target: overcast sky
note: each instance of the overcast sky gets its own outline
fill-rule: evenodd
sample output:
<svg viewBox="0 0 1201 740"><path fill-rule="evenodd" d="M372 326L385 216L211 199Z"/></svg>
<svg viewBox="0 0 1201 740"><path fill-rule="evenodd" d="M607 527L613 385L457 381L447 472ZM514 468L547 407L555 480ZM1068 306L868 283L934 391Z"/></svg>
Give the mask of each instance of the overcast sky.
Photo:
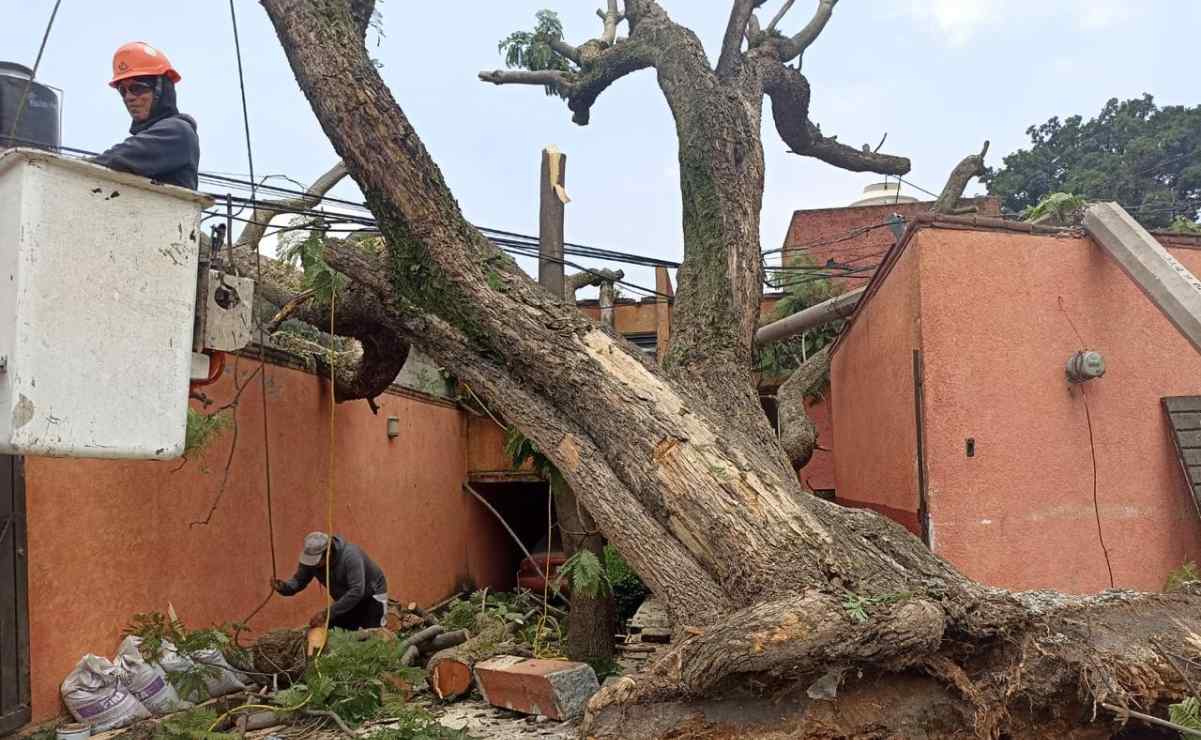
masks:
<svg viewBox="0 0 1201 740"><path fill-rule="evenodd" d="M1095 114L1107 99L1153 93L1160 104L1197 104L1198 90L1194 43L1201 28L1201 2L1181 0L842 0L821 39L805 54L805 72L813 87L812 118L849 145L874 144L888 131L887 151L912 157L911 182L937 192L953 164L991 138L990 165L1026 142L1025 129L1054 115ZM568 154L568 240L678 260L682 255L676 143L672 120L650 70L625 79L601 96L588 127L575 127L563 102L528 87L497 87L478 82L476 72L501 66L495 43L510 31L532 27L534 11L547 6L560 11L569 40L577 43L598 34L597 0L461 0L455 3L381 2L385 35L372 53L383 63L382 74L440 166L468 217L481 226L536 233L539 150L552 143ZM65 91L63 142L69 146L99 151L124 135L129 121L118 98L107 86L112 51L127 40L144 40L164 50L184 77L178 91L182 109L199 119L203 170L245 175L247 169L229 5L222 0L124 0L118 3L63 0L38 78ZM256 1L236 0L249 96L256 173L284 173L306 184L333 164L334 154L295 82L265 14ZM877 177L846 172L788 153L774 131L764 130L767 171L762 237L765 250L779 246L793 209L846 205ZM0 30L0 58L32 65L54 0L7 2ZM675 19L695 29L714 58L731 0L661 0ZM807 20L815 2L799 0L784 28L795 30ZM636 269L626 271L639 282L653 285L653 275ZM345 184L335 194L357 199L353 185ZM773 15L781 0L770 0L761 15Z"/></svg>

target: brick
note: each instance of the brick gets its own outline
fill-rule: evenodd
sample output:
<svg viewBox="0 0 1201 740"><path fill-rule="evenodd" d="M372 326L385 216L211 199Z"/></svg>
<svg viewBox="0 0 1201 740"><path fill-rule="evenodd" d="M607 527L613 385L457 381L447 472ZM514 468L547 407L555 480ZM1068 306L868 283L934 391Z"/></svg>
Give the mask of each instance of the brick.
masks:
<svg viewBox="0 0 1201 740"><path fill-rule="evenodd" d="M513 656L499 656L475 665L476 681L486 701L494 706L533 715L542 715L561 721L581 716L588 701L600 688L595 672L588 664L568 661L527 659Z"/></svg>

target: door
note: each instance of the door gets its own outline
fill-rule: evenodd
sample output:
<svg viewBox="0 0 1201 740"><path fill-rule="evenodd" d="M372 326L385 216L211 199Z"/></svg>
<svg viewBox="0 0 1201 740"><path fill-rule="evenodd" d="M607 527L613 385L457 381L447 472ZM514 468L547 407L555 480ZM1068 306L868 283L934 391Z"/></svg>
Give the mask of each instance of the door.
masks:
<svg viewBox="0 0 1201 740"><path fill-rule="evenodd" d="M26 566L26 543L23 460L19 457L0 455L0 736L9 733L27 723L30 718L30 704Z"/></svg>

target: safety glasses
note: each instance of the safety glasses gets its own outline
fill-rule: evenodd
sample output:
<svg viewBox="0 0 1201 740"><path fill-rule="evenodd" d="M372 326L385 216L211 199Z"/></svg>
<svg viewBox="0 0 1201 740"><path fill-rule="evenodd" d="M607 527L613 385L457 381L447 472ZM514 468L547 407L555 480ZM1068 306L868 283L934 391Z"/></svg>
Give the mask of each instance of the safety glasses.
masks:
<svg viewBox="0 0 1201 740"><path fill-rule="evenodd" d="M154 87L146 83L138 81L123 83L118 83L116 89L120 96L124 97L128 94L132 94L138 96L153 92Z"/></svg>

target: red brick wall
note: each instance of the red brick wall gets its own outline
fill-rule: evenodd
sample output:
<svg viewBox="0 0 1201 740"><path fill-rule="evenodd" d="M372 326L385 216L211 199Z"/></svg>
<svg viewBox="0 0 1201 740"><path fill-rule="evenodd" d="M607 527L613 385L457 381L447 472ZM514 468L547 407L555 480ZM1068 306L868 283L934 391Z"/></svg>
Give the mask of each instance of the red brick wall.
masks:
<svg viewBox="0 0 1201 740"><path fill-rule="evenodd" d="M916 214L928 212L933 202L910 203L804 210L795 211L785 240L783 256L785 266L807 256L821 267L830 259L853 268L870 268L879 263L885 252L894 242L893 232L884 224L895 212L911 221ZM837 278L832 281L842 289L851 289L864 286L874 273L874 269L867 269L853 278ZM979 216L997 216L1000 212L1000 201L993 196L973 200L979 209Z"/></svg>

